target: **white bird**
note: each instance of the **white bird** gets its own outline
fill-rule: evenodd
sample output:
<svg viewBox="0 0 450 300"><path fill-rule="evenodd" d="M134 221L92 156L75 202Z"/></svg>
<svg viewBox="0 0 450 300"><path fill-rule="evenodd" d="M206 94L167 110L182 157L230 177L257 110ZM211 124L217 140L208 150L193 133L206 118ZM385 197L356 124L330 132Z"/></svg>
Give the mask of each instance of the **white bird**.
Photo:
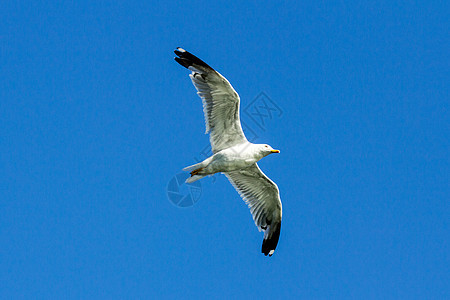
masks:
<svg viewBox="0 0 450 300"><path fill-rule="evenodd" d="M181 48L177 48L174 52L177 56L175 60L181 65L193 72L189 75L203 103L206 126L206 133L210 132L210 142L214 154L200 163L184 168L183 171L190 171L191 177L186 180L187 183L193 182L206 176L220 172L224 173L248 206L258 229L264 231L264 238L261 252L272 257L278 242L281 228L282 206L277 185L264 174L257 165L257 161L270 154L281 152L266 144L252 144L246 138L241 127L239 114L240 98L227 79L197 57Z"/></svg>

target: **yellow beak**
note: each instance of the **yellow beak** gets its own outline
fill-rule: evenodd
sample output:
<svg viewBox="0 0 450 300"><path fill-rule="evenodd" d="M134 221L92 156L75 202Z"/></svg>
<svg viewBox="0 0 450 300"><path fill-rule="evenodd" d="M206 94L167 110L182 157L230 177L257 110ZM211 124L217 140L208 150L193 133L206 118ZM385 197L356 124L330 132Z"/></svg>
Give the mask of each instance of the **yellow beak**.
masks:
<svg viewBox="0 0 450 300"><path fill-rule="evenodd" d="M271 150L271 153L280 153L280 150Z"/></svg>

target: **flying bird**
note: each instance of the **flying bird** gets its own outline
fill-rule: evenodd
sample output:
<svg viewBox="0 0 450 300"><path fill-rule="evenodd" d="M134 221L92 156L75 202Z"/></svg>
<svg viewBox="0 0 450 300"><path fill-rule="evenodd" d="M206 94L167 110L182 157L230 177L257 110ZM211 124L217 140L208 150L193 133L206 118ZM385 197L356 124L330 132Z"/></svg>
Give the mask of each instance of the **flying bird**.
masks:
<svg viewBox="0 0 450 300"><path fill-rule="evenodd" d="M280 236L282 213L282 206L277 185L262 172L257 163L262 158L273 153L281 153L266 144L254 144L247 141L241 126L239 114L240 98L227 79L203 61L180 47L173 52L179 57L174 57L178 63L191 71L190 77L202 100L206 126L206 133L210 132L210 139L213 155L201 162L183 169L183 171L189 171L191 176L185 182L190 183L209 175L221 172L226 176L248 206L258 229L264 231L264 239L262 245L262 254L272 256L276 248Z"/></svg>

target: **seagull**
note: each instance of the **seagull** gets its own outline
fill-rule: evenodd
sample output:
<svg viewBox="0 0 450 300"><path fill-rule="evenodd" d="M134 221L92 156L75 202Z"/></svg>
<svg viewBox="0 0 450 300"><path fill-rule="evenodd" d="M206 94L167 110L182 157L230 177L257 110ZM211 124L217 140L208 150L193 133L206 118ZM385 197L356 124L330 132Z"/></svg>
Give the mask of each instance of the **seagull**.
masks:
<svg viewBox="0 0 450 300"><path fill-rule="evenodd" d="M173 52L179 57L175 57L176 62L191 71L190 77L202 100L206 126L206 133L210 133L210 139L213 155L201 162L185 168L182 170L190 172L191 177L187 178L186 183L191 183L205 177L219 172L225 174L231 183L248 206L258 229L264 231L264 236L261 253L272 256L276 248L280 235L282 214L282 206L277 185L262 172L257 163L262 158L273 153L281 153L266 144L254 144L247 141L241 126L239 114L240 97L225 77L220 74L202 60L187 51L179 47Z"/></svg>

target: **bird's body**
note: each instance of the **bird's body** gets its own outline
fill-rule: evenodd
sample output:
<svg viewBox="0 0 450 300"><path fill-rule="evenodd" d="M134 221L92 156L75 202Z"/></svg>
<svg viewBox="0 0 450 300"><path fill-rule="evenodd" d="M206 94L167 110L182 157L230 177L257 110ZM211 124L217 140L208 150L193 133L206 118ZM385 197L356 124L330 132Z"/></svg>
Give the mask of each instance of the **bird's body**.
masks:
<svg viewBox="0 0 450 300"><path fill-rule="evenodd" d="M177 56L175 59L178 63L192 71L190 75L192 81L202 99L206 123L206 132L209 132L213 155L201 162L183 169L190 172L191 176L185 181L190 183L212 174L219 173L224 173L249 207L258 230L264 230L264 239L261 251L266 255L271 256L274 252L278 242L281 227L282 209L277 185L271 180L259 169L257 162L264 157L272 153L280 153L266 144L253 144L246 139L240 124L239 111L240 98L229 82L220 74L200 59L180 48L174 51Z"/></svg>
<svg viewBox="0 0 450 300"><path fill-rule="evenodd" d="M202 176L211 175L217 173L226 173L244 169L254 164L265 156L271 153L277 153L271 151L279 151L277 150L273 150L270 146L266 145L249 143L250 142L245 142L222 150L214 154L199 164L196 164L194 170L200 170L194 175L204 175ZM184 169L186 171L190 171L193 167L191 166ZM201 178L195 178L197 179L188 181L192 182Z"/></svg>

